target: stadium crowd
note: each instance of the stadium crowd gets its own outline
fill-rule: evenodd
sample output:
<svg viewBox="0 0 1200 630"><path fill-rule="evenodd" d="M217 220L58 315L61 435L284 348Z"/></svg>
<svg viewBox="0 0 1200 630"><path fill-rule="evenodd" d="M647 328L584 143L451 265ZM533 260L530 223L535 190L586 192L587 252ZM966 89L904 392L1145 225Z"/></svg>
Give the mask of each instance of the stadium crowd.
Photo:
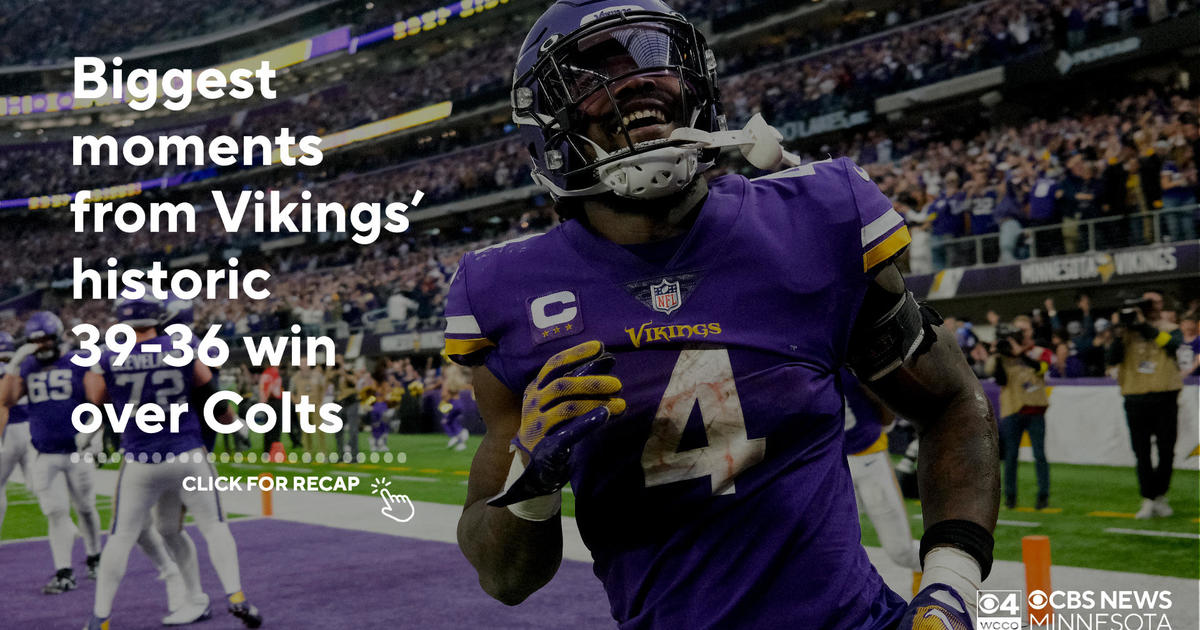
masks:
<svg viewBox="0 0 1200 630"><path fill-rule="evenodd" d="M1069 41L1081 42L1140 23L1135 9L1102 0L1084 0L1052 6L1038 0L1011 2L985 1L947 12L955 4L920 3L908 12L866 23L889 28L884 34L844 46L827 47L871 28L805 29L770 38L759 46L739 47L722 56L723 98L732 124L740 125L758 111L777 123L868 104L872 98L992 66ZM370 66L341 77L338 83L247 110L244 116L230 115L190 124L205 139L221 134L274 136L285 125L297 136L328 133L360 125L443 100L502 99L517 47L500 23L423 46L382 68ZM72 166L68 142L15 145L0 155L0 200L59 193L144 180L191 169L180 167ZM422 155L496 137L500 129L491 129L482 134L463 134L452 143L426 147ZM140 131L148 137L178 133L177 128ZM931 13L942 14L909 26L896 26ZM1176 12L1192 10L1182 3L1170 8ZM1105 16L1115 6L1115 22ZM824 47L819 53L805 52L815 46Z"/></svg>
<svg viewBox="0 0 1200 630"><path fill-rule="evenodd" d="M66 60L78 55L95 55L125 52L140 47L210 33L263 18L306 3L305 0L228 0L217 5L191 2L160 2L140 3L136 12L130 12L128 3L118 0L70 0L52 3L3 0L0 4L0 58L5 65L26 63L47 64Z"/></svg>
<svg viewBox="0 0 1200 630"><path fill-rule="evenodd" d="M910 270L924 274L949 266L1011 261L1030 256L1110 249L1161 241L1183 241L1196 239L1198 215L1195 206L1198 196L1197 163L1200 156L1200 100L1149 93L1124 99L1093 112L1079 112L1052 121L1036 120L1023 127L996 128L970 138L934 139L926 136L932 131L926 126L898 139L870 134L836 153L850 155L868 168L883 190L906 213L914 239ZM986 235L978 248L953 238ZM1080 223L1095 219L1106 220L1096 224Z"/></svg>
<svg viewBox="0 0 1200 630"><path fill-rule="evenodd" d="M1028 257L1144 244L1156 240L1184 241L1196 238L1197 157L1200 153L1200 100L1149 92L1050 120L1035 120L1021 127L998 127L965 137L946 137L928 125L894 136L872 131L843 146L825 147L808 159L822 159L826 154L847 155L864 166L908 219L914 240L909 259L910 272L928 273L944 267L1013 260ZM507 139L427 160L416 160L393 168L316 183L297 182L281 185L285 201L296 201L303 188L311 191L315 200L406 201L419 189L425 193L427 206L530 184L529 167L516 140ZM126 262L248 245L252 235L226 234L215 212L199 212L197 234L82 233L33 219L13 220L0 242L29 254L0 261L0 270L12 294L41 280L68 277L74 256L82 256L94 268L107 256L119 253ZM981 247L955 238L982 235ZM1095 228L1081 221L1106 218L1112 220ZM717 173L738 169L738 162L730 159ZM56 239L40 238L48 230L55 230Z"/></svg>

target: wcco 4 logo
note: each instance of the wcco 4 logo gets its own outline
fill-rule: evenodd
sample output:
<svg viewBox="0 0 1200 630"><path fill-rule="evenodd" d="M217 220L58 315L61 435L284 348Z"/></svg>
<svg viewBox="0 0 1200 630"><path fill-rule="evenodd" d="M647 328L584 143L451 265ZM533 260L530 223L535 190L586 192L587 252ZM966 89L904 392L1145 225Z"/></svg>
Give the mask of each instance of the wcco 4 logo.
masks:
<svg viewBox="0 0 1200 630"><path fill-rule="evenodd" d="M977 594L977 602L978 614L976 622L976 630L1021 630L1022 626L1021 611L1023 592L1019 590L979 590Z"/></svg>

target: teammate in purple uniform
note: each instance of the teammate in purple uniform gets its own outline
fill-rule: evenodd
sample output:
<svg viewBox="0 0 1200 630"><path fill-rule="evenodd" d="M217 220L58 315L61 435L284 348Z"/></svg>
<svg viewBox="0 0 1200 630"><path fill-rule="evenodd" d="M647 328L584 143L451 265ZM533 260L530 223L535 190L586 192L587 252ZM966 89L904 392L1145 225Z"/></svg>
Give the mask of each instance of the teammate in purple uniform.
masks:
<svg viewBox="0 0 1200 630"><path fill-rule="evenodd" d="M565 221L550 232L469 253L461 260L447 299L447 353L457 362L475 367L472 381L488 431L474 459L457 539L485 591L506 604L520 603L554 576L562 556L559 491L569 481L576 496L576 520L621 628L791 627L795 628L907 628L936 619L953 628L970 627L968 604L989 569L998 496L995 424L978 383L934 311L917 306L892 261L909 242L903 220L862 169L843 159L803 165L755 180L733 175L707 180L698 176L720 146L738 145L753 164L781 154L776 135L760 127L726 132L716 89L714 57L691 24L658 0L556 2L536 23L519 52L511 104L534 163L534 179L553 192ZM927 528L922 547L926 583L910 605L884 585L862 549L851 481L843 451L843 399L836 370L848 363L890 407L919 424L923 443L920 472Z"/></svg>
<svg viewBox="0 0 1200 630"><path fill-rule="evenodd" d="M59 345L64 326L57 316L47 311L33 313L24 327L25 338L33 345L7 369L0 405L11 407L22 397L26 397L30 443L36 452L28 481L48 522L48 537L56 573L42 590L47 594L63 593L77 587L71 563L71 552L77 530L71 519L70 510L74 505L87 554L88 577L94 577L100 553L100 524L95 502L92 465L70 457L77 451L77 431L72 427L71 416L75 405L82 400L84 369L71 362L72 353L62 355Z"/></svg>
<svg viewBox="0 0 1200 630"><path fill-rule="evenodd" d="M66 562L43 591L51 593L74 589L74 577L69 565L70 548L75 533L70 523L67 502L68 491L79 515L88 551L87 564L89 578L96 578L100 558L99 523L94 504L94 470L89 459L71 461L76 449L93 453L89 446L98 446L100 433L78 434L71 425L72 410L85 400L84 376L87 370L71 361L78 351L58 357L58 344L62 329L61 321L50 312L39 312L31 317L26 327L27 338L36 340L34 355L19 362L18 380L9 385L12 396L25 390L33 445L40 449L34 466L35 492L50 523L50 540L56 566ZM166 583L168 611L176 610L183 605L185 590L181 574L166 552L163 541L154 530L144 529L136 541L159 572L159 579Z"/></svg>
<svg viewBox="0 0 1200 630"><path fill-rule="evenodd" d="M157 432L146 432L133 420L127 424L122 441L126 455L119 474L111 533L101 560L93 610L86 630L107 630L115 596L126 569L129 553L140 532L152 521L182 573L189 597L185 605L163 623L186 623L209 617L209 601L201 586L195 546L182 528L184 506L207 542L209 555L225 592L230 613L252 628L262 625L262 616L246 599L241 588L237 549L215 491L183 491L183 480L190 476L209 486L217 473L205 456L198 412L216 390L208 367L193 358L189 364L177 368L165 362L172 353L172 339L156 330L165 317L164 303L148 295L141 299L119 299L114 308L117 321L135 329L136 346L123 361L113 349L104 349L97 364L87 374L85 384L88 400L98 405L109 401L118 412L130 405L157 405L168 418L174 405L187 405L175 428L160 426ZM212 413L219 418L227 411L219 404Z"/></svg>

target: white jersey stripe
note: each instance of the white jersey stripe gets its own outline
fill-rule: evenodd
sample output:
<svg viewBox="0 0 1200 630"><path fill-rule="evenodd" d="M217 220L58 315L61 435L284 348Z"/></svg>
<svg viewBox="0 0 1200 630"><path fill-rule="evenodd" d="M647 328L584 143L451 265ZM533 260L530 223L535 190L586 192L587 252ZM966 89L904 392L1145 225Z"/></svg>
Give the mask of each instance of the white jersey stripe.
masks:
<svg viewBox="0 0 1200 630"><path fill-rule="evenodd" d="M458 316L451 316L446 318L446 325L445 334L481 334L481 330L477 321L473 315L462 315Z"/></svg>
<svg viewBox="0 0 1200 630"><path fill-rule="evenodd" d="M885 213L861 229L861 243L864 248L872 242L895 228L898 224L902 224L904 220L902 216L893 208L889 208Z"/></svg>

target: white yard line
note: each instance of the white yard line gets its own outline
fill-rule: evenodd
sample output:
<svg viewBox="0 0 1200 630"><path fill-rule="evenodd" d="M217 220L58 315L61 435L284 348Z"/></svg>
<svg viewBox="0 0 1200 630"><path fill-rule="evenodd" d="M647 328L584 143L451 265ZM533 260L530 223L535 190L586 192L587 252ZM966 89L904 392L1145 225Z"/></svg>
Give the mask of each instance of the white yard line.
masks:
<svg viewBox="0 0 1200 630"><path fill-rule="evenodd" d="M1038 522L1023 521L999 519L996 522L1001 525L1020 527L1040 527L1042 523Z"/></svg>
<svg viewBox="0 0 1200 630"><path fill-rule="evenodd" d="M390 478L396 480L402 481L423 482L427 482L431 483L440 481L440 479L431 477L406 476L404 475L391 475Z"/></svg>
<svg viewBox="0 0 1200 630"><path fill-rule="evenodd" d="M1191 539L1200 539L1200 534L1194 533L1146 530L1119 528L1107 528L1103 531L1108 533L1160 537L1165 537Z"/></svg>

